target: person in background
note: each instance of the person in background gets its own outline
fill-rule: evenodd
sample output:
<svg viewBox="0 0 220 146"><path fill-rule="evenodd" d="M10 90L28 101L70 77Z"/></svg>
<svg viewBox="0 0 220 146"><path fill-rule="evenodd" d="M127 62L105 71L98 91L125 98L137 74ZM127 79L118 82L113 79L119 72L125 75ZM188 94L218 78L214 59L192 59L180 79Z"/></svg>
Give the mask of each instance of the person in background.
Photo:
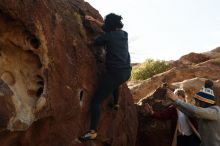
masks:
<svg viewBox="0 0 220 146"><path fill-rule="evenodd" d="M172 105L165 109L161 111L155 112L149 104L146 104L145 107L146 111L151 114L151 117L160 120L171 120L171 132L173 133L173 137L171 145L174 146L199 146L200 144L199 135L195 127L197 127L197 124L195 120L191 119L190 119L183 113L179 110L173 105ZM186 95L184 90L182 89L176 89L174 92L174 93L178 98L180 100L184 102L186 102Z"/></svg>
<svg viewBox="0 0 220 146"><path fill-rule="evenodd" d="M121 21L122 17L113 13L109 13L104 19L104 23L96 19L91 16L87 15L85 17L86 20L93 22L102 27L104 34L100 36L95 40L94 45L99 46L104 46L106 50L106 55L105 60L106 71L103 76L93 97L91 103L91 117L90 130L78 138L82 142L96 139L97 135L97 128L101 112L100 107L101 104L108 96L113 95L114 99L114 107L117 108L118 106L118 89L120 85L124 83L130 78L131 72L130 56L128 48L128 33L122 29L123 25Z"/></svg>
<svg viewBox="0 0 220 146"><path fill-rule="evenodd" d="M174 103L178 109L187 115L191 117L194 117L199 119L198 126L198 130L201 137L201 146L220 146L220 107L216 105L216 97L214 96L213 87L213 82L210 80L206 80L203 87L202 87L200 91L196 93L194 98L195 98L196 105L197 106L186 103L178 98L178 96L176 95L170 90L167 91L167 95Z"/></svg>

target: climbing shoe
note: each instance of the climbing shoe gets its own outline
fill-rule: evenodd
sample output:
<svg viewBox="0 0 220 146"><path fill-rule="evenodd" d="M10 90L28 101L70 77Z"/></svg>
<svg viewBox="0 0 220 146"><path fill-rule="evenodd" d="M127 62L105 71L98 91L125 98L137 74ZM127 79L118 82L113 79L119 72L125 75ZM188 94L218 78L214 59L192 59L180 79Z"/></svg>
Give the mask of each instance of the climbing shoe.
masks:
<svg viewBox="0 0 220 146"><path fill-rule="evenodd" d="M97 132L95 130L91 130L89 131L78 138L80 142L85 142L89 140L95 140L97 136Z"/></svg>

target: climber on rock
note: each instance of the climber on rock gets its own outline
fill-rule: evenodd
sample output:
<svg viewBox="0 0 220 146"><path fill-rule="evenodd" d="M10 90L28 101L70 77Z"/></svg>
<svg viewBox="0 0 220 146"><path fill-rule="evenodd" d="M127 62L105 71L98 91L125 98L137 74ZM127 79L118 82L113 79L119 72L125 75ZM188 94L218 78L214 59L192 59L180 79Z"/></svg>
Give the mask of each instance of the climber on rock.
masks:
<svg viewBox="0 0 220 146"><path fill-rule="evenodd" d="M93 22L102 27L104 34L100 36L95 40L94 45L99 46L104 46L106 49L106 57L105 62L106 70L101 79L100 83L99 83L95 93L92 98L90 112L91 110L91 117L90 130L78 138L82 142L96 139L97 135L97 127L99 120L101 112L100 107L101 104L108 96L113 95L114 99L114 107L118 107L118 90L119 86L125 82L130 78L131 72L130 55L128 49L128 33L122 30L123 26L121 21L122 17L113 13L109 13L104 19L104 23L96 19L91 16L86 15L85 18L87 20Z"/></svg>

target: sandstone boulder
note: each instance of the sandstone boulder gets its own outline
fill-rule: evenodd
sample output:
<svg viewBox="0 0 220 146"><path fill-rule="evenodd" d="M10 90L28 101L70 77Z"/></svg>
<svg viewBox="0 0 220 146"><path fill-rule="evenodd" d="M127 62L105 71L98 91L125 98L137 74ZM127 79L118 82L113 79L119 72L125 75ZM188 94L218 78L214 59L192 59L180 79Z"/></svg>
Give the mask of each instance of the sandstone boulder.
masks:
<svg viewBox="0 0 220 146"><path fill-rule="evenodd" d="M88 14L100 19L102 19L98 12L87 3L82 0L76 0L72 1L60 0L47 1L41 0L38 1L34 0L17 1L11 0L0 0L0 98L1 105L0 110L0 124L1 128L0 135L0 140L1 146L66 146L79 145L74 143L74 139L88 129L89 125L89 104L92 96L95 90L100 76L104 68L104 60L102 54L102 48L95 48L91 45L91 41L100 33L100 28L93 24L84 20L84 15ZM81 145L91 145L102 146L106 145L117 146L134 146L136 137L137 122L136 109L133 103L132 97L126 85L122 85L120 95L120 103L121 107L117 113L106 106L110 99L103 104L103 112L99 126L99 135L98 139L92 143L89 142Z"/></svg>

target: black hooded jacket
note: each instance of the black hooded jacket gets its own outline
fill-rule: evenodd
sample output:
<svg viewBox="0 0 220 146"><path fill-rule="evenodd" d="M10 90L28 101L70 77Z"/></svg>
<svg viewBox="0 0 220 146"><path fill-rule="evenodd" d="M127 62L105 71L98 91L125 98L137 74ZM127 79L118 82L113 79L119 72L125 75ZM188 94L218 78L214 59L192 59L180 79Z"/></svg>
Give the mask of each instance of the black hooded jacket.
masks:
<svg viewBox="0 0 220 146"><path fill-rule="evenodd" d="M128 33L122 30L115 30L117 31L113 31L107 32L99 37L95 40L95 45L104 46L106 47L106 65L107 69L113 70L117 70L122 69L122 70L127 69L131 69L130 62L130 55L128 49Z"/></svg>

